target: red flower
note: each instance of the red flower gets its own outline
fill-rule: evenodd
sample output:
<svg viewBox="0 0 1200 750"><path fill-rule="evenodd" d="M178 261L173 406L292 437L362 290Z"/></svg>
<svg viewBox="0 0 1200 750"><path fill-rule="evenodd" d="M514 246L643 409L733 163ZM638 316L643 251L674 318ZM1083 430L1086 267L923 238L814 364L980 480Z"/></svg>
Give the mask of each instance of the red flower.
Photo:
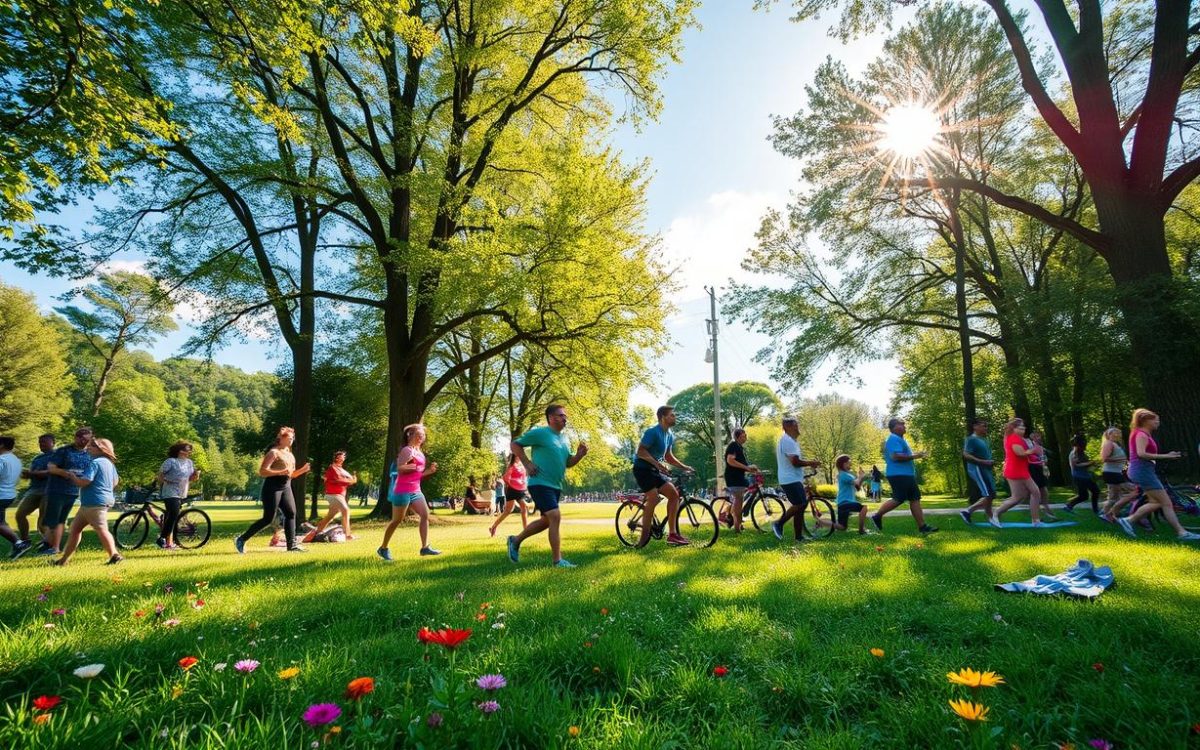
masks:
<svg viewBox="0 0 1200 750"><path fill-rule="evenodd" d="M32 703L34 709L38 711L50 711L59 705L62 701L61 697L57 696L51 696L43 695L35 698Z"/></svg>
<svg viewBox="0 0 1200 750"><path fill-rule="evenodd" d="M1103 663L1097 662L1092 665L1092 667L1094 670L1100 673L1104 672L1105 667L1104 667Z"/></svg>
<svg viewBox="0 0 1200 750"><path fill-rule="evenodd" d="M601 608L599 613L603 616L607 616L609 612L610 611L606 608Z"/></svg>
<svg viewBox="0 0 1200 750"><path fill-rule="evenodd" d="M1200 723L1197 723L1192 725L1191 729L1194 734L1200 735Z"/></svg>
<svg viewBox="0 0 1200 750"><path fill-rule="evenodd" d="M426 627L423 627L418 630L417 637L420 642L426 644L435 643L434 633Z"/></svg>
<svg viewBox="0 0 1200 750"><path fill-rule="evenodd" d="M714 676L719 678L724 677L728 674L729 671L727 667L723 666L715 666L712 671Z"/></svg>
<svg viewBox="0 0 1200 750"><path fill-rule="evenodd" d="M179 667L185 671L189 670L199 662L199 659L193 656L185 656L178 661Z"/></svg>
<svg viewBox="0 0 1200 750"><path fill-rule="evenodd" d="M370 677L360 677L349 682L345 694L348 699L353 700L359 700L364 696L374 691L375 687L374 679Z"/></svg>
<svg viewBox="0 0 1200 750"><path fill-rule="evenodd" d="M418 633L418 638L422 643L440 645L448 649L454 649L471 637L472 629L441 629L437 631L431 631L427 628L422 628Z"/></svg>

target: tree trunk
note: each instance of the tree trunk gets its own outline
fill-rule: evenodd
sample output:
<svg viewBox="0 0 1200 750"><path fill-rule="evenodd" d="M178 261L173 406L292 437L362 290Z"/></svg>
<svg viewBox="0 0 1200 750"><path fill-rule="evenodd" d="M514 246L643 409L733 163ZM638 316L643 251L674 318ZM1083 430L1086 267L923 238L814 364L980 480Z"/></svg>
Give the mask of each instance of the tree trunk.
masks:
<svg viewBox="0 0 1200 750"><path fill-rule="evenodd" d="M312 411L313 387L313 342L311 334L302 334L291 348L293 380L291 417L295 435L293 450L298 467L310 460L309 451ZM292 488L297 506L297 517L301 522L306 516L307 484L308 476L303 476L292 480ZM316 498L314 492L312 513L316 514Z"/></svg>

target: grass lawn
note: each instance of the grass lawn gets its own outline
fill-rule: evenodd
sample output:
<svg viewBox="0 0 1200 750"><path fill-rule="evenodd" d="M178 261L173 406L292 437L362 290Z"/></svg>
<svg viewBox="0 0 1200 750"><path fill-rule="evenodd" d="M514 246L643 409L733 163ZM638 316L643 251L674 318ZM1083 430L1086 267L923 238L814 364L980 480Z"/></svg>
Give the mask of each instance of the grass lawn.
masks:
<svg viewBox="0 0 1200 750"><path fill-rule="evenodd" d="M544 535L525 544L519 567L505 557L503 535L489 539L486 519L439 512L430 537L443 556L419 558L414 527L398 531L390 567L373 556L383 527L364 523L354 528L359 539L340 545L310 545L306 555L268 551L266 532L250 542L245 557L236 555L230 539L256 512L252 506L210 505L218 527L208 547L193 553L143 548L115 568L105 567L93 534L68 569L52 569L37 557L4 564L0 583L0 748L156 748L467 747L659 748L673 747L919 748L936 747L1054 748L1103 738L1118 748L1200 748L1200 660L1193 640L1200 597L1196 548L1172 541L1165 530L1130 541L1082 511L1078 527L1042 531L966 529L956 517L938 517L942 532L922 540L903 510L888 517L884 536L840 535L796 548L767 534L724 535L712 549L622 549L610 524L616 505L565 505L565 552L578 570L551 569ZM1093 603L995 593L992 584L1063 570L1079 557L1113 567L1118 586ZM952 713L946 701L971 695L945 678L963 666L998 671L1006 682L979 695L990 710L986 724L970 725ZM417 642L419 628L473 628L472 636L454 652ZM342 715L322 728L310 728L301 717L315 703L337 703ZM373 676L375 691L354 701L344 696L351 679ZM30 703L43 694L63 698L40 725ZM503 673L508 685L489 694L475 685L475 677ZM92 662L107 665L92 681L76 677L72 670ZM243 658L261 662L252 674L234 671ZM500 708L489 716L477 707L491 697ZM177 663L187 655L200 659L187 673ZM283 680L278 672L294 665L299 675Z"/></svg>

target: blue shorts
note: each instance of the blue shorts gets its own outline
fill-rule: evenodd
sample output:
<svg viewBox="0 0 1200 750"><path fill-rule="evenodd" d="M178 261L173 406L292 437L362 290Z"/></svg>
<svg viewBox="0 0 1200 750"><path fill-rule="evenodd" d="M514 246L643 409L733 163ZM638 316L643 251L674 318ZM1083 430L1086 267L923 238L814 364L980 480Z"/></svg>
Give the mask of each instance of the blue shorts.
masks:
<svg viewBox="0 0 1200 750"><path fill-rule="evenodd" d="M425 502L425 497L421 491L416 492L404 492L394 493L389 496L390 502L395 506L407 506L419 500Z"/></svg>
<svg viewBox="0 0 1200 750"><path fill-rule="evenodd" d="M1130 461L1128 469L1128 475L1129 481L1141 488L1144 491L1165 489L1162 483L1155 471L1155 464L1145 461Z"/></svg>
<svg viewBox="0 0 1200 750"><path fill-rule="evenodd" d="M559 502L563 490L542 485L528 485L528 491L530 496L534 503L535 508L542 513L559 509Z"/></svg>

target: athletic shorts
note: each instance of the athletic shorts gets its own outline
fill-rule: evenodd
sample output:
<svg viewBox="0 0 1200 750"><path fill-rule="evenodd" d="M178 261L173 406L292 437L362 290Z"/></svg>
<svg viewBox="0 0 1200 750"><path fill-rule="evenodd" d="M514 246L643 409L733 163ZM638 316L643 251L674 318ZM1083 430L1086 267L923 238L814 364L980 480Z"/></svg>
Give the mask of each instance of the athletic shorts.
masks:
<svg viewBox="0 0 1200 750"><path fill-rule="evenodd" d="M1047 487L1048 484L1043 465L1037 464L1029 464L1030 476L1039 489L1043 489Z"/></svg>
<svg viewBox="0 0 1200 750"><path fill-rule="evenodd" d="M1152 463L1140 461L1129 463L1128 475L1131 482L1135 484L1143 491L1156 490L1163 490L1164 486L1155 471L1155 465Z"/></svg>
<svg viewBox="0 0 1200 750"><path fill-rule="evenodd" d="M88 524L93 526L102 527L107 526L107 520L108 506L81 506L77 512L76 517L81 519Z"/></svg>
<svg viewBox="0 0 1200 750"><path fill-rule="evenodd" d="M345 494L326 494L325 499L328 505L332 508L340 508L349 509Z"/></svg>
<svg viewBox="0 0 1200 750"><path fill-rule="evenodd" d="M394 506L407 506L419 500L425 502L425 497L422 492L403 492L393 493L389 499Z"/></svg>
<svg viewBox="0 0 1200 750"><path fill-rule="evenodd" d="M865 506L858 502L837 504L837 521L839 526L846 527L851 514L861 512Z"/></svg>
<svg viewBox="0 0 1200 750"><path fill-rule="evenodd" d="M643 492L648 492L652 490L657 490L671 482L671 478L667 475L651 467L644 467L639 465L633 467L633 475L639 489Z"/></svg>
<svg viewBox="0 0 1200 750"><path fill-rule="evenodd" d="M1102 473L1102 479L1106 485L1121 485L1128 484L1129 480L1125 473L1126 472L1114 472L1106 471Z"/></svg>
<svg viewBox="0 0 1200 750"><path fill-rule="evenodd" d="M45 526L52 528L56 526L65 524L68 517L77 500L77 496L67 495L52 494L47 496L46 504L47 514Z"/></svg>
<svg viewBox="0 0 1200 750"><path fill-rule="evenodd" d="M534 503L535 508L542 513L558 509L560 500L563 490L542 485L530 485L528 489L529 494Z"/></svg>
<svg viewBox="0 0 1200 750"><path fill-rule="evenodd" d="M528 497L528 493L524 490L517 489L506 486L504 492L504 498L506 502L516 502L523 501Z"/></svg>
<svg viewBox="0 0 1200 750"><path fill-rule="evenodd" d="M996 494L993 474L990 467L983 467L977 464L971 463L966 466L966 472L968 479L968 498L972 503L984 498L994 498Z"/></svg>
<svg viewBox="0 0 1200 750"><path fill-rule="evenodd" d="M27 516L31 514L36 510L39 514L39 523L44 523L42 516L45 514L45 509L46 495L44 489L27 489L22 497L18 510L21 514Z"/></svg>
<svg viewBox="0 0 1200 750"><path fill-rule="evenodd" d="M16 498L4 499L0 500L0 524L5 524L5 513L10 506L16 502Z"/></svg>
<svg viewBox="0 0 1200 750"><path fill-rule="evenodd" d="M799 506L802 510L807 504L807 494L803 482L795 482L791 483L783 484L779 487L783 490L785 496L790 504L794 506Z"/></svg>
<svg viewBox="0 0 1200 750"><path fill-rule="evenodd" d="M901 503L921 500L921 495L915 477L906 475L898 476L886 476L892 492L892 500Z"/></svg>

